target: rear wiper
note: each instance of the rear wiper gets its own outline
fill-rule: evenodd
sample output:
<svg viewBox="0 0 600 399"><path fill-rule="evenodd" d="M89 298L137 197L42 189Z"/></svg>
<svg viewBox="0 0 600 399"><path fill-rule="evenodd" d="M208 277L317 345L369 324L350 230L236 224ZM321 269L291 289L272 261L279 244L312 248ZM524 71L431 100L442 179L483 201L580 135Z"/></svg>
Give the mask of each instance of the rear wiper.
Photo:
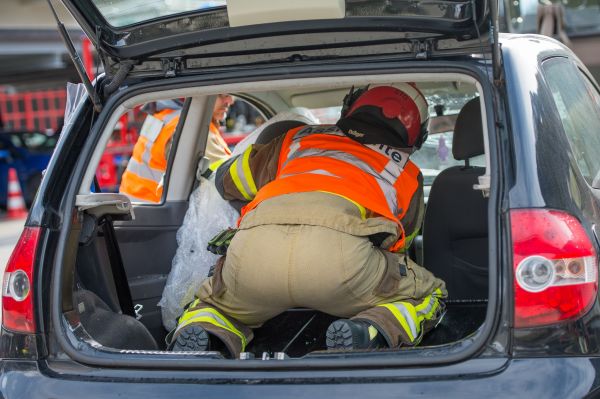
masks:
<svg viewBox="0 0 600 399"><path fill-rule="evenodd" d="M54 17L57 22L59 32L65 44L79 76L90 98L95 109L99 113L102 109L102 104L86 72L82 62L64 25L60 20L52 3L51 0L47 0L48 3Z"/></svg>

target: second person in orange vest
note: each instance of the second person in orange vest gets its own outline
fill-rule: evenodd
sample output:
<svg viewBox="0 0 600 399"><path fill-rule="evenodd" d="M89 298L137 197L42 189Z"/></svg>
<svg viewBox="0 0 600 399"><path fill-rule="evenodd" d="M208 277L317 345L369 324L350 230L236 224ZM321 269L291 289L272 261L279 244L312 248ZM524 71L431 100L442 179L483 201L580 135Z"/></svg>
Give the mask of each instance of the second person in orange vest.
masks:
<svg viewBox="0 0 600 399"><path fill-rule="evenodd" d="M157 101L155 112L146 118L140 130L140 135L134 147L133 152L126 169L122 176L119 192L128 195L132 200L153 203L159 203L162 199L164 175L167 169L168 157L173 136L178 124L182 106L179 100ZM226 159L231 156L231 152L227 144L221 135L219 128L234 100L230 94L219 94L216 99L208 135L205 155L211 163Z"/></svg>
<svg viewBox="0 0 600 399"><path fill-rule="evenodd" d="M443 300L447 295L444 282L408 258L405 252L421 226L424 209L423 180L420 170L409 158L411 153L420 147L427 135L428 107L422 94L414 85L403 84L394 86L379 86L350 93L345 99L341 117L335 125L312 125L294 128L267 144L251 146L240 155L225 162L216 172L216 184L225 199L250 201L242 210L238 230L227 249L226 258L216 265L214 275L204 281L197 293L197 297L179 319L177 328L170 334L172 350L200 350L226 348L229 356L237 358L253 337L252 329L290 308L301 307L315 309L341 318L329 326L326 335L326 346L331 349L361 349L418 345L425 333L434 327L445 310Z"/></svg>

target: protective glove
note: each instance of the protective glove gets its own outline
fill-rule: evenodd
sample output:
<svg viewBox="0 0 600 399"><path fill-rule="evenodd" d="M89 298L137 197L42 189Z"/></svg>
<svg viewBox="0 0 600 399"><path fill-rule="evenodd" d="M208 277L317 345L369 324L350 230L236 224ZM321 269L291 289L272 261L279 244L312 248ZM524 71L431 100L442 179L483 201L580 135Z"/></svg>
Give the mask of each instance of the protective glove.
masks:
<svg viewBox="0 0 600 399"><path fill-rule="evenodd" d="M215 254L220 255L225 255L232 238L233 238L237 231L237 229L230 228L222 231L212 238L208 243L207 250Z"/></svg>

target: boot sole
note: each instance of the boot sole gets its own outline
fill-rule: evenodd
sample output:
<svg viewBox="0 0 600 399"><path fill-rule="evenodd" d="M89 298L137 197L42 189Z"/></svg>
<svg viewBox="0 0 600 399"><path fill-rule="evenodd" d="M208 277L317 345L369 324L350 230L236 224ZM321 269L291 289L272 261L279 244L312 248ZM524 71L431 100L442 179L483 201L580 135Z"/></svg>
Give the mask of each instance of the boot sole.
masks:
<svg viewBox="0 0 600 399"><path fill-rule="evenodd" d="M326 332L326 345L328 349L338 349L351 350L355 348L355 338L351 328L345 321L341 320L337 320L331 324L328 328Z"/></svg>
<svg viewBox="0 0 600 399"><path fill-rule="evenodd" d="M192 325L185 327L179 331L172 348L172 351L207 351L209 347L209 337L207 331L201 327Z"/></svg>

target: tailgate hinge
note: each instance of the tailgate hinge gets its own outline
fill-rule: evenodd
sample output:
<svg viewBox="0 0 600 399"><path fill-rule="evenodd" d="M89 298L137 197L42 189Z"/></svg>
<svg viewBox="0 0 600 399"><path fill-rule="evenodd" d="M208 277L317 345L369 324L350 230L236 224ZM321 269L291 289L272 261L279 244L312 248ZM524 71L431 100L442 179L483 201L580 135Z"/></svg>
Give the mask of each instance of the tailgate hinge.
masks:
<svg viewBox="0 0 600 399"><path fill-rule="evenodd" d="M416 59L420 60L424 60L429 59L431 53L433 49L433 39L427 39L422 41L416 40L412 41L413 49L414 54Z"/></svg>
<svg viewBox="0 0 600 399"><path fill-rule="evenodd" d="M162 59L162 67L166 78L167 77L174 77L181 71L183 63L182 57L176 57L174 58Z"/></svg>

